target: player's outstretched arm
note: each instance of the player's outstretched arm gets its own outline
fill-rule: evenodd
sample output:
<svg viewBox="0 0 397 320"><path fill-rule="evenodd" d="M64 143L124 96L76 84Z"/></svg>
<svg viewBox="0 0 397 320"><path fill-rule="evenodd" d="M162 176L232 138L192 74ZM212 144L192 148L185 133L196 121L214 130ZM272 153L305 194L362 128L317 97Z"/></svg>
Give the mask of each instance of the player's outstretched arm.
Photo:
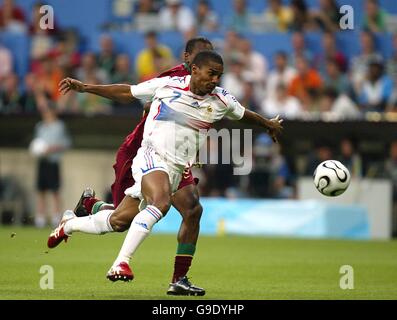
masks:
<svg viewBox="0 0 397 320"><path fill-rule="evenodd" d="M267 132L271 137L274 142L277 142L277 136L281 133L283 128L282 125L283 119L280 119L279 115L276 117L272 119L268 119L255 112L245 109L244 114L241 120L247 123L259 126L266 129Z"/></svg>
<svg viewBox="0 0 397 320"><path fill-rule="evenodd" d="M86 84L78 80L71 78L64 78L59 84L59 91L63 94L65 94L72 90L83 93L84 92L93 94L101 96L109 99L115 101L122 103L129 103L135 99L131 92L131 86L126 84L97 85Z"/></svg>

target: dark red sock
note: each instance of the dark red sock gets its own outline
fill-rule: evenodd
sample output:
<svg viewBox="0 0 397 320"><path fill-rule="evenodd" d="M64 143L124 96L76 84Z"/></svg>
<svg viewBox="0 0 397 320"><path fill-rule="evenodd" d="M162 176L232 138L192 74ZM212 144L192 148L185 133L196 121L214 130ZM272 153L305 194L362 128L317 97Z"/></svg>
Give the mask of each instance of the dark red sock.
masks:
<svg viewBox="0 0 397 320"><path fill-rule="evenodd" d="M89 214L92 214L92 209L95 204L96 203L103 200L100 200L93 197L89 197L91 198L85 198L83 201L83 205Z"/></svg>
<svg viewBox="0 0 397 320"><path fill-rule="evenodd" d="M174 272L172 280L173 283L177 281L181 278L185 276L190 268L193 257L194 256L185 256L177 255L175 258L174 268Z"/></svg>

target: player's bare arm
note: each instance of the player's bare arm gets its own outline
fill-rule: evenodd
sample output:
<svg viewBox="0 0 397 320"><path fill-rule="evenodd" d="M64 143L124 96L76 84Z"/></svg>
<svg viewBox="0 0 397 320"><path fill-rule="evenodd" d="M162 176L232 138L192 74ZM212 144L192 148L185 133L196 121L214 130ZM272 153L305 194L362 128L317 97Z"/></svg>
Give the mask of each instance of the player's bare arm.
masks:
<svg viewBox="0 0 397 320"><path fill-rule="evenodd" d="M266 129L268 134L269 134L274 142L277 142L277 136L281 133L283 128L282 125L283 119L280 119L279 115L276 117L272 119L268 119L262 116L255 112L246 109L244 113L244 115L241 121L262 127Z"/></svg>
<svg viewBox="0 0 397 320"><path fill-rule="evenodd" d="M77 92L84 93L89 93L101 96L111 100L116 101L122 103L129 103L135 99L130 90L131 86L126 84L97 85L87 84L75 79L71 78L64 78L59 84L59 91L63 94L65 94L72 90Z"/></svg>

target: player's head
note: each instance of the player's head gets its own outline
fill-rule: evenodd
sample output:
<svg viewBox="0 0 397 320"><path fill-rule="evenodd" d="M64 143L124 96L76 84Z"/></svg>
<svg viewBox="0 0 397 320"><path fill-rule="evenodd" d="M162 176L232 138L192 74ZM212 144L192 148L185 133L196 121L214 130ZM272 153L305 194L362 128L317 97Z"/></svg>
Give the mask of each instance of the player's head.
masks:
<svg viewBox="0 0 397 320"><path fill-rule="evenodd" d="M191 89L194 89L196 94L201 95L205 95L213 91L218 84L223 73L223 59L219 54L214 51L209 50L205 50L198 53L192 62L191 71L192 78L191 79Z"/></svg>
<svg viewBox="0 0 397 320"><path fill-rule="evenodd" d="M197 54L202 51L205 50L213 50L213 46L211 42L206 38L202 37L197 37L191 39L187 41L185 48L184 55L184 62L191 67L192 62Z"/></svg>

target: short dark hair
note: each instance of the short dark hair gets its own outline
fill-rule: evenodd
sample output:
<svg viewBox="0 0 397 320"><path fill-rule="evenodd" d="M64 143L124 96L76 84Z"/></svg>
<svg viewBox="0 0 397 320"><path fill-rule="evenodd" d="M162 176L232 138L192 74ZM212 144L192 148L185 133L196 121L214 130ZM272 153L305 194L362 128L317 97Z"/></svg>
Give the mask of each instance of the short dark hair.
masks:
<svg viewBox="0 0 397 320"><path fill-rule="evenodd" d="M223 60L221 56L216 52L212 50L205 50L200 52L195 56L195 57L192 62L192 64L197 65L195 66L201 67L206 64L210 61L223 65Z"/></svg>
<svg viewBox="0 0 397 320"><path fill-rule="evenodd" d="M211 41L204 37L196 37L188 40L185 47L185 52L186 52L190 54L192 53L197 43L201 43L210 45L212 48L213 46L211 42Z"/></svg>

